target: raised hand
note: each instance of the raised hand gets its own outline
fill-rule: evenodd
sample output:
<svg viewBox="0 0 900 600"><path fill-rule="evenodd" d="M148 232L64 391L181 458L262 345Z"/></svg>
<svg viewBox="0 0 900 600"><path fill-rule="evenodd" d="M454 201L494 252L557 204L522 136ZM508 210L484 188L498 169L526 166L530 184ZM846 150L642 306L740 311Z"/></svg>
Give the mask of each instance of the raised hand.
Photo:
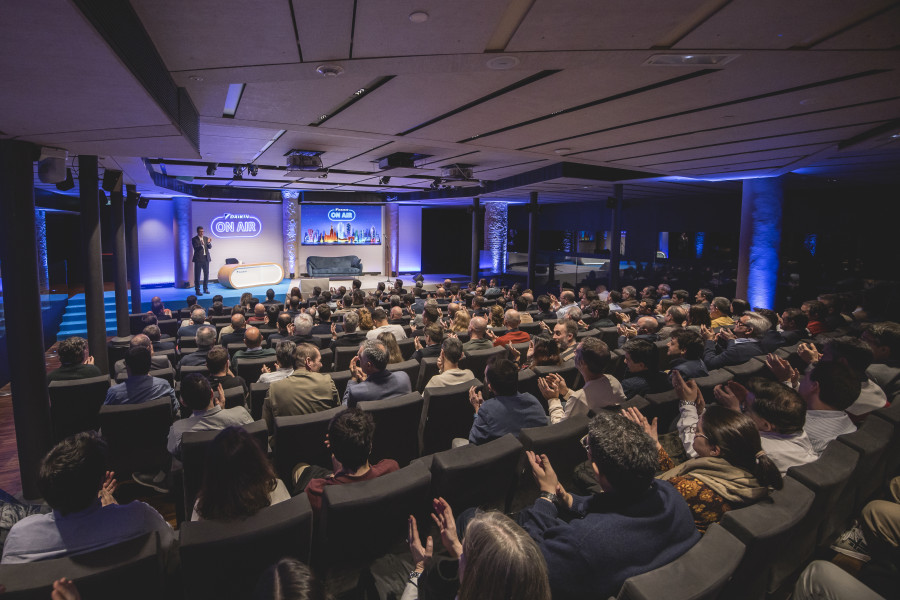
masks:
<svg viewBox="0 0 900 600"><path fill-rule="evenodd" d="M415 517L410 515L408 521L408 535L407 540L412 556L416 571L423 572L433 555L433 537L427 536L425 545L423 546L420 540Z"/></svg>
<svg viewBox="0 0 900 600"><path fill-rule="evenodd" d="M62 578L54 581L51 593L51 600L81 600L81 597L73 581L66 578Z"/></svg>
<svg viewBox="0 0 900 600"><path fill-rule="evenodd" d="M107 471L103 482L101 488L98 492L98 496L101 500L101 505L106 506L112 504L118 504L113 496L117 488L117 481L114 472L110 471Z"/></svg>
<svg viewBox="0 0 900 600"><path fill-rule="evenodd" d="M434 512L432 516L440 531L442 542L445 548L454 558L458 558L462 553L462 545L458 538L456 525L452 510L450 506L444 498L438 498L433 500L433 508Z"/></svg>
<svg viewBox="0 0 900 600"><path fill-rule="evenodd" d="M704 325L700 325L700 333L703 338L709 341L714 340L716 336L715 332L714 332L708 327Z"/></svg>
<svg viewBox="0 0 900 600"><path fill-rule="evenodd" d="M538 378L538 387L543 397L549 401L559 397L558 391L554 383L548 376Z"/></svg>
<svg viewBox="0 0 900 600"><path fill-rule="evenodd" d="M645 433L653 439L658 448L661 447L658 438L657 418L654 418L652 422L648 422L645 416L635 407L629 407L622 410L621 414L631 421L638 424L644 429Z"/></svg>
<svg viewBox="0 0 900 600"><path fill-rule="evenodd" d="M549 492L556 495L559 483L558 478L548 458L545 454L537 455L531 451L526 451L527 458L532 469L532 473L541 491Z"/></svg>
<svg viewBox="0 0 900 600"><path fill-rule="evenodd" d="M812 364L818 362L821 356L814 344L810 343L802 343L798 346L797 351L799 356L805 363Z"/></svg>
<svg viewBox="0 0 900 600"><path fill-rule="evenodd" d="M787 360L770 353L767 356L766 364L778 380L782 382L792 380L797 371L791 365Z"/></svg>
<svg viewBox="0 0 900 600"><path fill-rule="evenodd" d="M469 401L477 413L484 401L481 392L477 390L476 386L472 386L469 390Z"/></svg>

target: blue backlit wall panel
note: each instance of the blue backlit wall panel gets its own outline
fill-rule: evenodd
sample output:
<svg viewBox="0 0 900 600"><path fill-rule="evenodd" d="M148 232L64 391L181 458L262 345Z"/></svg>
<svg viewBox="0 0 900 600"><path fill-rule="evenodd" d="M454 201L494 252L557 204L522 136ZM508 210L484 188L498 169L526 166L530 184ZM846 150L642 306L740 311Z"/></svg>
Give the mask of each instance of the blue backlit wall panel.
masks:
<svg viewBox="0 0 900 600"><path fill-rule="evenodd" d="M173 202L169 199L160 199L154 198L149 203L147 209L137 209L139 248L139 262L142 285L165 284L174 284L174 263Z"/></svg>
<svg viewBox="0 0 900 600"><path fill-rule="evenodd" d="M491 271L495 273L504 273L506 269L507 255L508 215L507 202L485 202L484 244L491 257Z"/></svg>
<svg viewBox="0 0 900 600"><path fill-rule="evenodd" d="M402 205L399 208L399 233L398 237L399 267L400 272L416 273L422 270L422 207Z"/></svg>

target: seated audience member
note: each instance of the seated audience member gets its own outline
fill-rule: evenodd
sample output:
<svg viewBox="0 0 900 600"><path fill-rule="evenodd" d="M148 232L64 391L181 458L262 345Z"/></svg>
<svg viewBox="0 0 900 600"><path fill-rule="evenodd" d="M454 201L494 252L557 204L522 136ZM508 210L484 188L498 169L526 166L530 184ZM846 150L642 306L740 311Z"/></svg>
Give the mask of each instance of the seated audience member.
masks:
<svg viewBox="0 0 900 600"><path fill-rule="evenodd" d="M244 336L244 342L247 349L238 350L234 355L233 363L236 369L240 360L244 358L262 358L275 356L275 348L263 348L262 344L264 340L260 332L256 327L249 326L245 329Z"/></svg>
<svg viewBox="0 0 900 600"><path fill-rule="evenodd" d="M360 319L359 326L360 331L363 331L367 333L375 328L375 325L370 311L363 306L357 309L357 311Z"/></svg>
<svg viewBox="0 0 900 600"><path fill-rule="evenodd" d="M688 329L684 329L673 333L668 342L668 352L670 368L679 372L684 379L692 379L707 376L709 372L702 360L704 348L703 340L697 332Z"/></svg>
<svg viewBox="0 0 900 600"><path fill-rule="evenodd" d="M755 312L766 319L770 323L770 327L763 336L760 341L760 345L765 353L772 353L779 348L788 345L781 331L778 330L780 320L776 312L768 309L758 308Z"/></svg>
<svg viewBox="0 0 900 600"><path fill-rule="evenodd" d="M832 562L820 559L812 561L803 571L797 580L790 597L793 600L811 600L851 598L855 600L883 600L891 595L898 585L896 577L883 577L888 587L883 590L875 590L843 568ZM840 552L841 548L832 545L832 548Z"/></svg>
<svg viewBox="0 0 900 600"><path fill-rule="evenodd" d="M798 343L804 338L808 336L806 328L808 321L807 315L799 309L795 308L788 308L783 312L779 318L780 333L785 341L785 345L792 346Z"/></svg>
<svg viewBox="0 0 900 600"><path fill-rule="evenodd" d="M342 327L339 325L331 322L332 311L327 304L320 304L316 309L318 321L318 324L314 326L311 332L313 334L332 334L333 330L338 332L342 331Z"/></svg>
<svg viewBox="0 0 900 600"><path fill-rule="evenodd" d="M602 410L590 423L587 436L582 439L596 479L604 493L588 497L571 495L562 488L547 456L527 453L533 474L541 491L533 506L520 512L518 521L537 543L547 563L551 590L555 600L610 597L616 595L626 578L661 567L682 555L700 539L689 508L680 494L668 483L654 479L658 463L658 454L654 443L640 426L617 414Z"/></svg>
<svg viewBox="0 0 900 600"><path fill-rule="evenodd" d="M159 296L155 296L151 298L151 306L149 312L155 315L160 320L169 319L173 318L171 309L167 309Z"/></svg>
<svg viewBox="0 0 900 600"><path fill-rule="evenodd" d="M339 333L336 327L332 330L332 340L330 346L333 352L337 347L357 347L367 339L367 333L358 331L359 319L359 315L354 311L350 311L344 314L343 327L343 333Z"/></svg>
<svg viewBox="0 0 900 600"><path fill-rule="evenodd" d="M384 344L389 357L388 364L395 364L404 362L403 354L397 342L392 333L388 332L383 332L378 335L377 340L380 341Z"/></svg>
<svg viewBox="0 0 900 600"><path fill-rule="evenodd" d="M869 501L862 510L859 522L839 537L830 548L838 552L864 562L868 562L875 567L871 572L875 577L870 577L872 585L877 585L884 598L895 598L899 578L895 564L900 547L900 477L894 477L889 481L887 498ZM841 596L855 599L861 596Z"/></svg>
<svg viewBox="0 0 900 600"><path fill-rule="evenodd" d="M407 339L405 331L401 325L393 325L387 322L387 314L383 308L379 307L372 310L371 317L375 327L366 333L367 340L373 340L382 332L387 331L393 334L397 340Z"/></svg>
<svg viewBox="0 0 900 600"><path fill-rule="evenodd" d="M231 319L231 332L225 333L223 327L223 331L219 337L219 343L227 348L228 345L234 343L243 343L246 329L246 320L243 314L232 314Z"/></svg>
<svg viewBox="0 0 900 600"><path fill-rule="evenodd" d="M596 337L588 337L578 344L574 357L574 363L585 383L581 390L569 390L563 378L557 374L550 374L538 380L539 389L548 403L551 424L572 416L587 415L591 412L597 413L602 409L624 402L626 398L619 381L615 377L603 373L611 359L608 345Z"/></svg>
<svg viewBox="0 0 900 600"><path fill-rule="evenodd" d="M685 328L695 331L699 333L701 331L701 327L711 328L711 321L709 311L705 305L699 304L691 305L688 312L688 321L689 325Z"/></svg>
<svg viewBox="0 0 900 600"><path fill-rule="evenodd" d="M266 322L266 307L263 303L259 303L254 306L253 311L253 316L251 316L247 319L247 323L260 325Z"/></svg>
<svg viewBox="0 0 900 600"><path fill-rule="evenodd" d="M627 399L633 398L634 396L664 392L672 388L666 375L658 370L659 351L654 344L640 339L635 339L626 343L624 347L625 355L626 374L620 383Z"/></svg>
<svg viewBox="0 0 900 600"><path fill-rule="evenodd" d="M867 376L867 370L872 365L873 355L870 346L861 339L847 336L837 337L831 339L827 342L821 355L815 354L814 346L809 348L809 353L805 352L801 354L802 358L810 358L816 361L838 362L849 367L860 384L860 393L850 406L845 409L854 423L860 423L868 413L883 407L887 404L887 398L883 390ZM777 361L783 364L783 368L777 368L770 357L769 365L776 373L777 377L785 382L794 378L788 376L789 364L784 361Z"/></svg>
<svg viewBox="0 0 900 600"><path fill-rule="evenodd" d="M469 335L469 340L463 344L463 348L464 352L470 352L489 349L493 347L493 342L486 337L487 327L487 322L485 318L476 316L471 318L468 329Z"/></svg>
<svg viewBox="0 0 900 600"><path fill-rule="evenodd" d="M566 290L561 292L559 302L552 305L556 312L556 319L563 319L570 310L577 306L575 295L571 290Z"/></svg>
<svg viewBox="0 0 900 600"><path fill-rule="evenodd" d="M623 411L626 417L642 426L656 443L659 456L659 469L665 472L658 477L672 484L688 503L698 530L704 534L710 525L720 521L725 512L755 503L767 497L770 489L782 489L783 482L777 467L762 449L760 435L752 419L746 415L718 406L711 406L703 412L697 424L692 444L697 457L676 466L658 441L655 418L652 424L634 407Z"/></svg>
<svg viewBox="0 0 900 600"><path fill-rule="evenodd" d="M677 289L672 292L672 299L675 305L680 306L686 311L690 310L689 291L682 289Z"/></svg>
<svg viewBox="0 0 900 600"><path fill-rule="evenodd" d="M325 587L321 580L317 579L308 566L294 558L283 558L276 563L272 565L261 575L252 595L252 600L331 600L330 596L326 594Z"/></svg>
<svg viewBox="0 0 900 600"><path fill-rule="evenodd" d="M456 337L449 337L443 340L438 360L438 364L439 374L432 377L426 385L424 389L431 389L441 387L445 387L468 382L476 378L470 369L460 369L458 366L463 353L463 345Z"/></svg>
<svg viewBox="0 0 900 600"><path fill-rule="evenodd" d="M183 433L223 429L230 426L239 426L252 423L253 419L244 406L225 408L224 388L218 383L214 389L202 374L193 373L186 376L181 383L180 403L192 410L191 416L174 421L170 428L167 443L168 450L175 458L181 459Z"/></svg>
<svg viewBox="0 0 900 600"><path fill-rule="evenodd" d="M196 352L186 353L182 355L177 365L180 378L180 369L185 366L196 366L205 365L208 353L215 343L216 337L216 332L215 327L209 325L205 325L198 329L195 337L197 348Z"/></svg>
<svg viewBox="0 0 900 600"><path fill-rule="evenodd" d="M154 354L153 344L148 336L141 334L133 335L128 347L135 347L139 346L147 348L150 352L151 356L151 370L163 369L167 369L171 367L168 357L164 355L158 355ZM114 365L114 371L115 375L126 372L126 367L124 359L119 359Z"/></svg>
<svg viewBox="0 0 900 600"><path fill-rule="evenodd" d="M300 313L295 317L292 325L289 329L292 336L288 339L298 345L305 343L311 343L317 346L317 341L311 333L313 326L313 319L308 313Z"/></svg>
<svg viewBox="0 0 900 600"><path fill-rule="evenodd" d="M734 330L723 329L716 333L708 328L701 328L701 335L706 339L703 358L704 363L708 369L718 369L723 367L743 364L754 357L764 354L760 341L770 326L769 322L763 317L751 311L741 316L734 324ZM724 347L718 347L716 339L724 343Z"/></svg>
<svg viewBox="0 0 900 600"><path fill-rule="evenodd" d="M257 326L261 329L271 333L268 335L278 331L278 318L281 313L277 305L270 305L266 307L266 315L265 322Z"/></svg>
<svg viewBox="0 0 900 600"><path fill-rule="evenodd" d="M714 298L714 293L710 290L705 288L701 288L695 296L696 303L706 305L709 309L709 305L713 302Z"/></svg>
<svg viewBox="0 0 900 600"><path fill-rule="evenodd" d="M224 427L208 446L202 482L191 515L191 521L207 520L228 521L241 520L254 515L262 509L290 499L290 494L284 484L276 475L270 462L258 441L241 427L241 422Z"/></svg>
<svg viewBox="0 0 900 600"><path fill-rule="evenodd" d="M294 371L290 376L272 383L266 395L263 406L263 417L270 433L274 432L275 417L315 413L338 406L339 400L336 386L330 375L319 373L322 366L320 350L312 344L299 344L294 348L293 359Z"/></svg>
<svg viewBox="0 0 900 600"><path fill-rule="evenodd" d="M687 318L687 312L679 306L671 306L667 308L663 317L663 326L658 332L658 339L662 340L670 338L673 333L683 330L684 325Z"/></svg>
<svg viewBox="0 0 900 600"><path fill-rule="evenodd" d="M429 324L424 330L425 345L424 346L418 337L414 338L414 343L416 349L411 358L418 362L427 357L435 357L439 355L444 337L444 329L438 324Z"/></svg>
<svg viewBox="0 0 900 600"><path fill-rule="evenodd" d="M473 386L469 391L469 399L476 412L474 420L469 436L469 444L482 444L501 437L508 433L518 434L522 428L545 426L549 423L547 415L537 398L526 392L522 393L518 392L518 369L512 361L504 358L494 357L489 362L484 372L486 389L492 391L494 396L484 401L482 393Z"/></svg>
<svg viewBox="0 0 900 600"><path fill-rule="evenodd" d="M90 552L154 532L158 532L161 547L167 551L175 540L175 534L163 517L154 509L140 501L119 505L113 497L117 484L113 473L106 471L108 448L106 443L95 431L79 433L65 439L52 448L40 463L37 485L42 497L54 511L50 513L29 516L19 521L11 528L3 546L2 564L34 562Z"/></svg>
<svg viewBox="0 0 900 600"><path fill-rule="evenodd" d="M182 339L187 338L194 337L198 329L205 323L207 315L204 309L198 307L191 310L190 324L179 328L177 332L177 340L180 345Z"/></svg>
<svg viewBox="0 0 900 600"><path fill-rule="evenodd" d="M489 322L489 328L504 327L504 308L500 304L496 304L490 307Z"/></svg>
<svg viewBox="0 0 900 600"><path fill-rule="evenodd" d="M234 330L231 319L229 323L225 326L218 330L217 334L218 336L218 341L221 345L223 336L233 332ZM244 316L243 307L239 304L232 306L229 313L229 316L232 317L235 315L239 315Z"/></svg>
<svg viewBox="0 0 900 600"><path fill-rule="evenodd" d="M735 323L730 315L730 303L727 298L721 297L716 297L711 301L709 308L709 312L712 328L730 327Z"/></svg>
<svg viewBox="0 0 900 600"><path fill-rule="evenodd" d="M487 332L488 337L492 339L493 346L505 346L509 344L513 344L522 343L530 341L530 335L518 328L521 322L520 313L516 310L511 309L504 312L503 325L508 328L508 332L501 336L496 337L493 332Z"/></svg>
<svg viewBox="0 0 900 600"><path fill-rule="evenodd" d="M305 487L306 494L315 512L321 509L325 486L346 484L373 479L400 469L398 463L392 459L384 459L373 465L369 463L374 435L375 423L371 415L357 408L351 407L336 415L329 424L327 438L332 455L333 472L326 477L311 479ZM297 484L302 484L303 478L296 479L299 470L294 468L295 481L294 494L298 494L302 491Z"/></svg>
<svg viewBox="0 0 900 600"><path fill-rule="evenodd" d="M423 548L415 517L409 516L408 542L413 559L414 567L402 596L402 600L418 600L420 588L423 598L436 596L433 590L440 589L446 592L446 598L455 596L460 600L550 600L551 596L546 563L536 543L523 529L507 516L495 511L475 513L465 526L463 541L459 541L456 523L449 505L444 499L435 499L433 518L439 527L442 542L451 558L432 557L432 540L429 536Z"/></svg>
<svg viewBox="0 0 900 600"><path fill-rule="evenodd" d="M900 390L900 324L893 322L882 322L869 325L862 334L862 340L868 344L873 353L873 363L866 371L868 376L884 391L888 398L893 398Z"/></svg>
<svg viewBox="0 0 900 600"><path fill-rule="evenodd" d="M454 312L450 325L450 332L463 333L468 331L471 319L467 310L463 308L459 308ZM453 305L452 303L448 308L449 311Z"/></svg>
<svg viewBox="0 0 900 600"><path fill-rule="evenodd" d="M622 310L622 308L619 304L622 300L622 293L617 290L613 290L608 292L607 299L608 304L611 312L618 312Z"/></svg>
<svg viewBox="0 0 900 600"><path fill-rule="evenodd" d="M277 341L275 346L276 356L276 361L277 370L271 371L267 365L263 365L261 374L257 383L266 383L270 384L283 379L292 375L294 370L294 352L296 345L292 342L287 340Z"/></svg>
<svg viewBox="0 0 900 600"><path fill-rule="evenodd" d="M753 420L760 432L762 448L784 476L789 468L815 461L819 457L804 429L807 409L804 400L796 391L780 383L754 378L749 383L750 390L733 381L715 387L714 394L719 404L738 412L746 412ZM693 424L683 418L685 431L682 438L686 451L693 442L693 427L696 423L697 410L693 410ZM684 382L693 397L682 398L683 408L686 400L693 401L695 407L703 399L695 382ZM681 386L676 377L675 389ZM692 456L693 449L687 453Z"/></svg>
<svg viewBox="0 0 900 600"><path fill-rule="evenodd" d="M392 325L399 325L401 326L409 324L409 318L404 315L404 310L401 306L395 305L390 308L388 323Z"/></svg>
<svg viewBox="0 0 900 600"><path fill-rule="evenodd" d="M243 406L249 406L249 388L245 380L241 377L234 374L230 367L229 353L223 346L214 346L207 355L207 368L209 372L208 378L211 386L215 388L220 385L225 390L237 387L242 389L243 395Z"/></svg>
<svg viewBox="0 0 900 600"><path fill-rule="evenodd" d="M632 286L624 286L621 291L621 299L618 303L621 309L636 308L639 302L637 290Z"/></svg>
<svg viewBox="0 0 900 600"><path fill-rule="evenodd" d="M530 323L535 321L532 316L528 311L528 301L525 296L518 296L513 302L513 306L520 316L520 323Z"/></svg>
<svg viewBox="0 0 900 600"><path fill-rule="evenodd" d="M279 303L275 299L275 290L270 288L265 291L266 299L263 303L265 305L275 305Z"/></svg>
<svg viewBox="0 0 900 600"><path fill-rule="evenodd" d="M602 300L595 300L590 303L589 308L590 315L593 319L589 326L590 329L598 329L617 326L609 317L610 311L608 303Z"/></svg>
<svg viewBox="0 0 900 600"><path fill-rule="evenodd" d="M751 311L751 307L749 303L745 300L741 299L733 299L730 304L730 315L741 315L747 312Z"/></svg>
<svg viewBox="0 0 900 600"><path fill-rule="evenodd" d="M82 379L101 376L101 372L94 364L93 356L85 356L85 351L87 347L87 342L84 338L73 336L59 342L58 351L61 366L48 374L48 381L58 381Z"/></svg>
<svg viewBox="0 0 900 600"><path fill-rule="evenodd" d="M619 337L618 340L618 347L622 349L629 340L638 339L647 341L652 343L658 341L659 337L656 333L659 327L659 323L654 317L648 316L641 316L635 323L635 328L626 324L618 326Z"/></svg>
<svg viewBox="0 0 900 600"><path fill-rule="evenodd" d="M560 357L561 361L565 362L573 360L576 346L577 325L569 319L562 319L553 326L552 337L557 342L560 352Z"/></svg>
<svg viewBox="0 0 900 600"><path fill-rule="evenodd" d="M807 409L804 430L808 436L816 453L821 455L829 443L840 435L856 431L856 427L845 411L859 395L861 387L858 379L850 367L842 363L819 360L801 379L798 391L806 403Z"/></svg>
<svg viewBox="0 0 900 600"><path fill-rule="evenodd" d="M148 375L151 365L151 354L148 348L141 346L128 348L125 359L128 376L125 382L110 387L104 401L104 405L140 404L166 396L170 398L174 410L176 400L174 390L166 380Z"/></svg>
<svg viewBox="0 0 900 600"><path fill-rule="evenodd" d="M402 371L394 372L387 370L388 354L383 342L376 340L367 340L360 348L357 356L351 360L350 367L352 378L348 383L343 399L343 405L353 408L358 402L385 399L405 394L411 392L411 385L408 375Z"/></svg>
<svg viewBox="0 0 900 600"><path fill-rule="evenodd" d="M521 363L520 369L528 369L540 366L560 366L563 362L560 356L559 347L556 340L542 336L537 336L530 341L524 362ZM513 347L508 347L512 360L518 364L521 360L521 353Z"/></svg>
<svg viewBox="0 0 900 600"><path fill-rule="evenodd" d="M823 303L816 300L805 301L801 306L801 309L806 315L808 319L807 330L812 337L815 338L820 335L832 331L828 323L829 317L829 311L827 306Z"/></svg>
<svg viewBox="0 0 900 600"><path fill-rule="evenodd" d="M536 302L539 312L535 319L541 321L547 319L553 320L558 318L556 312L552 310L551 298L547 295L542 294L538 296Z"/></svg>
<svg viewBox="0 0 900 600"><path fill-rule="evenodd" d="M150 339L154 351L158 352L175 349L175 343L170 341L163 341L161 332L157 324L152 324L143 328L142 333Z"/></svg>

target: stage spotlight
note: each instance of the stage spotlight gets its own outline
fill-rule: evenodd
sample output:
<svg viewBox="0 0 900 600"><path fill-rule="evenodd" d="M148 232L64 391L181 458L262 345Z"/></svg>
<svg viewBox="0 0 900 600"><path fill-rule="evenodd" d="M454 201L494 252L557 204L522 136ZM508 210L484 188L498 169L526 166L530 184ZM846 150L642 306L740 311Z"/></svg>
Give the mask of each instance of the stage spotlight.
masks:
<svg viewBox="0 0 900 600"><path fill-rule="evenodd" d="M259 169L258 165L254 164L251 163L248 167L249 173L253 176L257 176L258 174Z"/></svg>
<svg viewBox="0 0 900 600"><path fill-rule="evenodd" d="M218 164L214 163L207 166L206 172L207 176L214 176L216 172Z"/></svg>
<svg viewBox="0 0 900 600"><path fill-rule="evenodd" d="M328 170L325 170L318 178L327 179L328 175Z"/></svg>
<svg viewBox="0 0 900 600"><path fill-rule="evenodd" d="M236 167L233 167L233 175L235 179L241 179L242 177L243 167L238 166L234 166Z"/></svg>
<svg viewBox="0 0 900 600"><path fill-rule="evenodd" d="M437 190L439 189L441 184L441 180L439 179L434 179L429 187L433 190Z"/></svg>
<svg viewBox="0 0 900 600"><path fill-rule="evenodd" d="M382 185L386 185L390 183L391 177L389 176L384 176L379 179L379 183Z"/></svg>

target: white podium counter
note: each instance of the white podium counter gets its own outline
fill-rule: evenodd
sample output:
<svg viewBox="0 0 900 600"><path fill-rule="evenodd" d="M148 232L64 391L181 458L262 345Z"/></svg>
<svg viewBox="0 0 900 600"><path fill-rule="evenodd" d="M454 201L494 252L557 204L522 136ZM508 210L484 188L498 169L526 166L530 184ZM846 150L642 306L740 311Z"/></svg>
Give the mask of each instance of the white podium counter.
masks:
<svg viewBox="0 0 900 600"><path fill-rule="evenodd" d="M218 272L218 282L222 285L235 289L266 285L280 284L284 278L284 272L281 265L274 263L252 263L250 264L227 264L221 267Z"/></svg>

